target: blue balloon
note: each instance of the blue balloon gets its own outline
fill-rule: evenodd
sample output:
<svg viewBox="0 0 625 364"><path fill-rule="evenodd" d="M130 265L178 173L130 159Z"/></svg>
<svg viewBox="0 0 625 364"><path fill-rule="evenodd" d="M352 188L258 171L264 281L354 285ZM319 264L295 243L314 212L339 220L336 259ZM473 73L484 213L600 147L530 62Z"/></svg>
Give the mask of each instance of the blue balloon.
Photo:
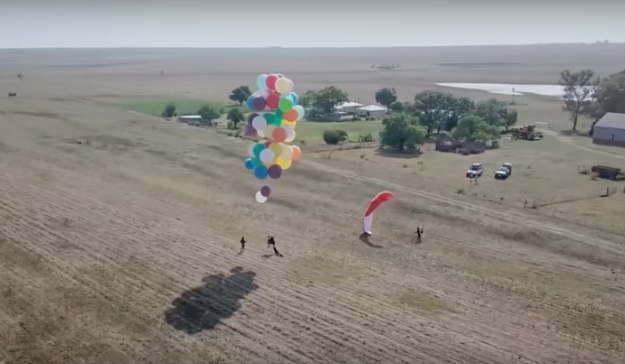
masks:
<svg viewBox="0 0 625 364"><path fill-rule="evenodd" d="M254 165L252 161L252 158L247 158L245 161L245 168L249 170L250 170L254 169Z"/></svg>
<svg viewBox="0 0 625 364"><path fill-rule="evenodd" d="M267 90L266 80L268 75L266 74L262 74L258 76L256 86L257 84L258 89L263 91L266 90Z"/></svg>
<svg viewBox="0 0 625 364"><path fill-rule="evenodd" d="M293 92L290 93L290 94L292 98L294 106L295 105L297 105L299 100L299 98L297 94Z"/></svg>
<svg viewBox="0 0 625 364"><path fill-rule="evenodd" d="M254 174L257 179L266 179L268 176L268 169L263 165L259 165L261 166L256 166L254 170Z"/></svg>
<svg viewBox="0 0 625 364"><path fill-rule="evenodd" d="M246 101L246 106L247 104L248 109L253 110L254 110L253 106L254 96L250 96Z"/></svg>

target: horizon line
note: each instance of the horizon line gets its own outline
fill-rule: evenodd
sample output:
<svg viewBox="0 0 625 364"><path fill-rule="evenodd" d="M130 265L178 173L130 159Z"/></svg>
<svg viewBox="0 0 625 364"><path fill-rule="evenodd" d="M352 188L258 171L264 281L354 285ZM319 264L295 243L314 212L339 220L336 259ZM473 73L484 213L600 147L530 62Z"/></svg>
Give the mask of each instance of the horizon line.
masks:
<svg viewBox="0 0 625 364"><path fill-rule="evenodd" d="M620 45L625 44L625 41L621 42L609 42L597 41L595 42L570 42L507 44L484 44L462 45L439 45L417 46L312 46L308 47L296 46L269 46L257 47L245 46L239 47L217 46L128 46L106 47L24 47L15 48L15 47L0 48L0 51L21 50L108 50L123 49L127 50L136 49L192 49L196 50L207 49L228 49L232 50L239 49L253 49L257 50L268 49L382 49L415 48L441 48L464 47L498 47L533 46L547 46L570 45Z"/></svg>

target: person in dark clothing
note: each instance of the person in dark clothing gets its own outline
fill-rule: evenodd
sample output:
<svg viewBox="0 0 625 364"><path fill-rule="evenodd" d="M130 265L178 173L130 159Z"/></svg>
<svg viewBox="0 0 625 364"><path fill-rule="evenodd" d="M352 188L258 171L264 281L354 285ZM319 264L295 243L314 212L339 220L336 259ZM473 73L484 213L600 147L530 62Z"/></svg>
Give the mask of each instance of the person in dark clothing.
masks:
<svg viewBox="0 0 625 364"><path fill-rule="evenodd" d="M417 244L421 243L422 239L423 231L424 233L422 226L419 226L416 232L417 236Z"/></svg>
<svg viewBox="0 0 625 364"><path fill-rule="evenodd" d="M240 241L241 247L240 253L238 254L242 254L243 253L245 249L245 245L247 241L246 241L244 237L242 237Z"/></svg>
<svg viewBox="0 0 625 364"><path fill-rule="evenodd" d="M275 245L275 240L273 236L269 236L267 242L269 247L273 246L274 254L279 257L283 257L283 256L277 249Z"/></svg>

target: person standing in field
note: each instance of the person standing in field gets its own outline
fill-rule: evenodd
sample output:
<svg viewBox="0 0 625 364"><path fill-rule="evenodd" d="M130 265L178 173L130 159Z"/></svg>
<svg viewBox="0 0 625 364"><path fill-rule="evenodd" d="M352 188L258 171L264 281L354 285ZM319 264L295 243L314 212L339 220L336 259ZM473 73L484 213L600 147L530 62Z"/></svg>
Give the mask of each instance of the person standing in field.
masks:
<svg viewBox="0 0 625 364"><path fill-rule="evenodd" d="M421 243L423 234L424 231L422 226L419 226L416 232L417 236L417 240L416 243L419 244Z"/></svg>
<svg viewBox="0 0 625 364"><path fill-rule="evenodd" d="M267 240L268 246L268 247L272 246L273 248L274 254L279 257L283 257L283 256L277 249L275 245L275 240L273 236L269 236Z"/></svg>
<svg viewBox="0 0 625 364"><path fill-rule="evenodd" d="M245 249L245 245L247 241L246 241L244 237L242 237L240 241L241 246L241 250L240 250L239 254L242 254L243 253Z"/></svg>

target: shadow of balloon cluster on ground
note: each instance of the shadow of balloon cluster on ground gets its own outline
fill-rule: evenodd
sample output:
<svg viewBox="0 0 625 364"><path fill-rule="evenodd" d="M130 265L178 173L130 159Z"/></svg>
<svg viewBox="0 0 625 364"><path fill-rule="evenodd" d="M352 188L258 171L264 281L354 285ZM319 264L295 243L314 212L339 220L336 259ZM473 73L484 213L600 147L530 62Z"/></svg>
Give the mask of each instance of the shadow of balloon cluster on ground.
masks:
<svg viewBox="0 0 625 364"><path fill-rule="evenodd" d="M211 330L224 320L232 316L241 308L242 300L250 293L259 287L254 282L256 273L251 271L245 271L240 266L231 270L229 277L222 274L211 275L203 279L204 285L185 292L171 303L175 306L165 313L165 321L177 330L190 334L196 334L206 330Z"/></svg>
<svg viewBox="0 0 625 364"><path fill-rule="evenodd" d="M377 248L382 248L382 246L371 242L370 239L370 238L366 233L365 235L364 233L359 236L359 240L361 241L370 247Z"/></svg>

